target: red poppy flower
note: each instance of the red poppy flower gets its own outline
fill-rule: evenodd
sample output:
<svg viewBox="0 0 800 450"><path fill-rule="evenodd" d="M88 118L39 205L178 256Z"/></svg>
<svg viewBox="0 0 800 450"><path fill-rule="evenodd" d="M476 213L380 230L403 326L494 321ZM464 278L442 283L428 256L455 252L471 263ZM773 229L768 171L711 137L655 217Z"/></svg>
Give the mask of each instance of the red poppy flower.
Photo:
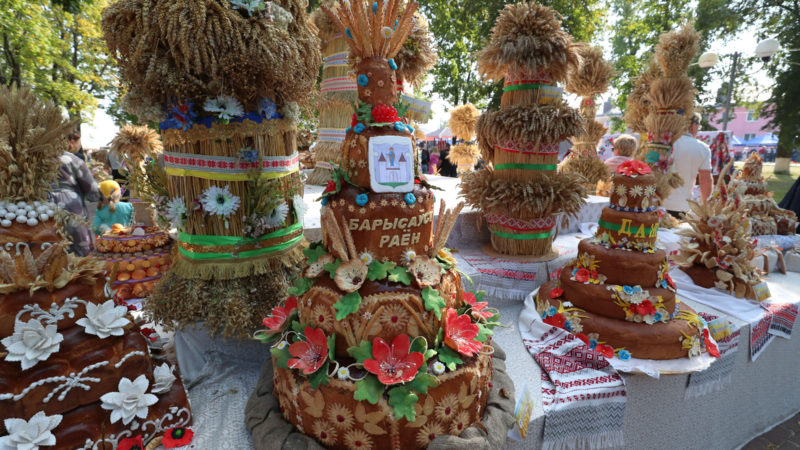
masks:
<svg viewBox="0 0 800 450"><path fill-rule="evenodd" d="M650 300L645 300L636 306L636 312L643 316L656 314L657 310L656 309Z"/></svg>
<svg viewBox="0 0 800 450"><path fill-rule="evenodd" d="M494 314L490 311L484 310L488 306L488 302L478 302L476 297L473 292L468 292L464 294L464 301L471 306L471 312L472 316L478 319L482 318L487 319L491 318Z"/></svg>
<svg viewBox="0 0 800 450"><path fill-rule="evenodd" d="M554 289L550 291L550 297L554 299L558 298L562 296L564 292L562 288L554 288Z"/></svg>
<svg viewBox="0 0 800 450"><path fill-rule="evenodd" d="M483 344L473 339L479 334L479 329L478 325L471 322L469 316L465 315L458 315L454 309L448 307L445 317L445 344L451 348L466 356L472 356L483 348Z"/></svg>
<svg viewBox="0 0 800 450"><path fill-rule="evenodd" d="M323 193L325 193L332 192L336 190L336 185L335 181L331 180L329 181L328 181L327 185Z"/></svg>
<svg viewBox="0 0 800 450"><path fill-rule="evenodd" d="M598 344L594 349L602 355L608 358L612 358L614 355L614 349L610 345L602 344Z"/></svg>
<svg viewBox="0 0 800 450"><path fill-rule="evenodd" d="M590 340L586 334L582 333L576 333L575 336L582 341L587 345L590 345Z"/></svg>
<svg viewBox="0 0 800 450"><path fill-rule="evenodd" d="M590 276L590 271L584 268L579 268L575 275L575 279L579 282L583 283L588 281Z"/></svg>
<svg viewBox="0 0 800 450"><path fill-rule="evenodd" d="M674 289L676 288L674 281L669 274L670 273L665 273L664 278L667 282L670 287Z"/></svg>
<svg viewBox="0 0 800 450"><path fill-rule="evenodd" d="M141 435L137 435L137 436L130 438L121 439L118 443L116 450L144 450L143 440Z"/></svg>
<svg viewBox="0 0 800 450"><path fill-rule="evenodd" d="M641 161L635 160L631 160L623 163L617 169L617 173L629 176L634 175L643 175L651 173L651 168L645 163Z"/></svg>
<svg viewBox="0 0 800 450"><path fill-rule="evenodd" d="M292 312L297 309L297 298L293 296L286 299L284 306L274 307L271 315L263 320L263 324L268 327L269 330L281 332L286 324L287 319L291 316Z"/></svg>
<svg viewBox="0 0 800 450"><path fill-rule="evenodd" d="M561 328L564 328L565 322L566 322L564 316L560 313L556 313L558 314L543 319L543 322L549 325Z"/></svg>
<svg viewBox="0 0 800 450"><path fill-rule="evenodd" d="M292 343L289 347L290 354L295 357L288 360L288 367L302 369L303 374L311 374L316 372L324 363L328 356L328 348L326 336L322 330L306 327L304 331L306 340Z"/></svg>
<svg viewBox="0 0 800 450"><path fill-rule="evenodd" d="M165 430L161 443L164 447L168 449L185 446L189 445L192 441L194 433L190 428L180 427L170 428Z"/></svg>
<svg viewBox="0 0 800 450"><path fill-rule="evenodd" d="M366 370L376 375L381 383L388 385L407 382L413 380L417 374L419 369L424 362L424 355L418 351L409 353L410 345L410 339L406 334L396 336L390 347L382 338L374 338L372 352L373 359L366 359L363 364Z"/></svg>
<svg viewBox="0 0 800 450"><path fill-rule="evenodd" d="M593 270L591 271L590 272L590 279L592 280L596 280L599 278L599 274L597 271Z"/></svg>

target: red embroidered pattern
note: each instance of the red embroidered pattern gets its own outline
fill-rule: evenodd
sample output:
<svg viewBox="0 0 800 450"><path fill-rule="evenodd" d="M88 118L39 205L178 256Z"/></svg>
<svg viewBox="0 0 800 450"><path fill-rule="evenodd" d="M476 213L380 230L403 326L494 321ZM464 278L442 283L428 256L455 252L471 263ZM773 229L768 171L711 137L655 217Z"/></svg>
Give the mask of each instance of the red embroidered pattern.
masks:
<svg viewBox="0 0 800 450"><path fill-rule="evenodd" d="M229 157L219 157L196 155L168 152L164 152L164 160L167 168L172 168L194 170L199 170L211 172L242 173L246 173L250 170L259 168L263 171L278 172L289 172L297 170L299 163L299 155L296 153L290 156L264 156L261 161L251 162Z"/></svg>
<svg viewBox="0 0 800 450"><path fill-rule="evenodd" d="M541 155L556 155L559 151L559 143L540 143L538 146L531 142L525 143L516 143L512 141L506 141L508 142L496 144L493 148L500 150L513 153Z"/></svg>
<svg viewBox="0 0 800 450"><path fill-rule="evenodd" d="M527 220L514 218L497 214L487 214L485 217L488 223L492 225L497 225L518 231L535 231L552 229L556 223L556 216L552 216Z"/></svg>

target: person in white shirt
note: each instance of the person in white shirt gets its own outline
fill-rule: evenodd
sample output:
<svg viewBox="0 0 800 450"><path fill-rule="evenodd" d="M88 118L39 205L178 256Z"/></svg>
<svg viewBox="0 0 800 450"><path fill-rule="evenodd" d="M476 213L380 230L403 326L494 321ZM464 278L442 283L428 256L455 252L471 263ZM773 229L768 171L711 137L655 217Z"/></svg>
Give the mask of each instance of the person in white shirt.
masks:
<svg viewBox="0 0 800 450"><path fill-rule="evenodd" d="M670 214L679 219L690 209L688 200L692 198L692 191L697 178L700 189L701 201L706 201L711 192L711 156L709 147L695 138L699 129L701 116L696 112L691 118L688 133L678 139L673 145L673 161L671 169L682 177L684 181L683 185L674 189L671 193L663 202L663 206Z"/></svg>

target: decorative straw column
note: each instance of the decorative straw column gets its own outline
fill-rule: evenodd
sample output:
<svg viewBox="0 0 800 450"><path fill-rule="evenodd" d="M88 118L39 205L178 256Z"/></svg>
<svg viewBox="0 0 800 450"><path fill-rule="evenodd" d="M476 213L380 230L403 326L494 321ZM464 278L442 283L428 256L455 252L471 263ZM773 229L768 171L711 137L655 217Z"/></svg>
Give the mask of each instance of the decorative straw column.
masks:
<svg viewBox="0 0 800 450"><path fill-rule="evenodd" d="M477 124L478 141L485 160L491 161L493 168L464 176L462 194L470 204L482 210L488 222L494 249L504 254L540 257L555 257L552 247L559 212L574 216L584 203L586 191L580 176L569 173L557 174L559 143L582 132L582 117L560 99L562 90L554 85L566 79L568 70L577 65L578 59L572 39L563 29L554 10L534 3L519 3L506 6L499 16L488 45L478 53L478 68L485 78L495 80L506 79L500 110L483 113Z"/></svg>
<svg viewBox="0 0 800 450"><path fill-rule="evenodd" d="M597 156L597 148L600 141L608 129L596 120L596 109L595 97L605 92L608 88L613 72L612 65L603 59L602 48L583 45L577 49L582 62L578 69L570 73L566 86L567 90L581 97L580 113L585 122L584 132L574 137L573 147L570 155L560 168L564 172L574 172L583 176L586 180L586 186L589 193L595 192L599 183L608 181L611 175L607 167Z"/></svg>
<svg viewBox="0 0 800 450"><path fill-rule="evenodd" d="M454 136L460 141L451 147L450 151L447 157L450 161L457 166L459 176L471 172L478 161L480 154L480 150L474 141L475 135L475 129L479 115L479 113L475 106L471 104L458 106L451 110L448 125Z"/></svg>
<svg viewBox="0 0 800 450"><path fill-rule="evenodd" d="M247 6L200 0L206 7L199 21L197 6L160 0L121 0L104 11L103 29L110 50L117 59L128 94L123 104L141 120L159 122L164 150L161 160L148 166L148 178L158 195L154 200L157 213L179 231L172 266L145 305L148 312L165 325L174 327L202 320L209 332L246 337L284 294L302 256L303 239L302 220L304 209L296 141L299 101L307 100L320 66L319 41L309 27L302 3L298 0ZM182 46L171 41L180 36Z"/></svg>

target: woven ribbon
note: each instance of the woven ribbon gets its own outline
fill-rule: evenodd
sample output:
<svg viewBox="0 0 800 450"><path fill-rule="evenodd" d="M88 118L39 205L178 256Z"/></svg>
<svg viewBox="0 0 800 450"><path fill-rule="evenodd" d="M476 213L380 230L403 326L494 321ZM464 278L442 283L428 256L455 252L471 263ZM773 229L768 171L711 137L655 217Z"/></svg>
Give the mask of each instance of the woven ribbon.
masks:
<svg viewBox="0 0 800 450"><path fill-rule="evenodd" d="M505 163L503 164L496 164L494 168L497 170L521 170L544 171L554 171L558 168L556 164L539 164L517 163Z"/></svg>
<svg viewBox="0 0 800 450"><path fill-rule="evenodd" d="M324 93L326 92L349 91L356 91L357 87L356 83L352 78L348 77L335 77L324 80L320 83L320 92Z"/></svg>
<svg viewBox="0 0 800 450"><path fill-rule="evenodd" d="M610 223L601 219L598 221L598 225L606 229L613 231L620 232L622 229L622 225ZM645 227L642 225L641 227L637 227L631 226L629 229L631 235L634 235L638 233L640 228L644 227L644 234L648 236L651 232L653 227ZM657 229L657 224L653 226Z"/></svg>
<svg viewBox="0 0 800 450"><path fill-rule="evenodd" d="M330 163L332 162L323 161L320 161L316 162L315 167L330 170L334 170L338 168L339 166L338 164Z"/></svg>
<svg viewBox="0 0 800 450"><path fill-rule="evenodd" d="M553 229L556 223L556 216L551 216L543 218L527 219L518 219L498 214L489 214L485 216L488 223L493 226L497 227L501 227L514 231L510 232L504 232L490 227L490 232L495 235L502 238L514 240L546 239L551 237Z"/></svg>
<svg viewBox="0 0 800 450"><path fill-rule="evenodd" d="M200 235L191 235L181 232L178 237L178 249L182 256L192 260L225 260L261 256L286 249L298 243L303 237L302 224L296 223L285 228L274 231L258 238L251 238L228 236Z"/></svg>
<svg viewBox="0 0 800 450"><path fill-rule="evenodd" d="M227 181L247 181L250 177L249 173L254 170L261 171L261 178L279 178L299 171L299 156L296 152L289 156L266 156L255 162L244 161L239 158L201 155L172 152L164 152L164 160L167 174L173 176L190 176L212 180Z"/></svg>
<svg viewBox="0 0 800 450"><path fill-rule="evenodd" d="M346 134L346 128L320 128L318 134L319 138L319 142L329 142L340 143L344 141Z"/></svg>
<svg viewBox="0 0 800 450"><path fill-rule="evenodd" d="M345 67L349 65L348 60L348 52L338 52L325 57L324 58L323 70L330 67Z"/></svg>
<svg viewBox="0 0 800 450"><path fill-rule="evenodd" d="M539 143L537 144L532 142L522 143L518 143L511 141L494 145L495 149L512 153L516 153L530 155L557 155L559 152L559 143Z"/></svg>

